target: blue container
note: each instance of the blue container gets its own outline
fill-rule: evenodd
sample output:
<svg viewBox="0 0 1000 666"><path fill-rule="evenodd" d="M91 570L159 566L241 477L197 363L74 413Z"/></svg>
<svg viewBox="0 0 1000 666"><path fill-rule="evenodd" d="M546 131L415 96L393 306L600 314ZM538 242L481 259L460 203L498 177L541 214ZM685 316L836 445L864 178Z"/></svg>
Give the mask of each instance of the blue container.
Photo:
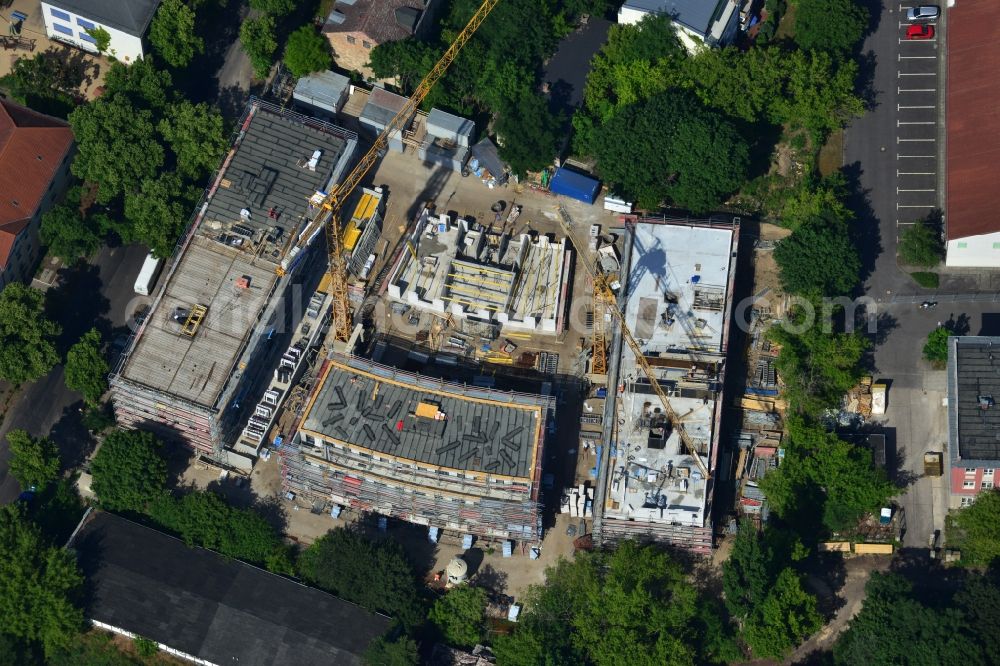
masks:
<svg viewBox="0 0 1000 666"><path fill-rule="evenodd" d="M594 203L600 188L600 182L593 178L563 167L557 170L550 183L550 191L554 194L565 196L590 204Z"/></svg>

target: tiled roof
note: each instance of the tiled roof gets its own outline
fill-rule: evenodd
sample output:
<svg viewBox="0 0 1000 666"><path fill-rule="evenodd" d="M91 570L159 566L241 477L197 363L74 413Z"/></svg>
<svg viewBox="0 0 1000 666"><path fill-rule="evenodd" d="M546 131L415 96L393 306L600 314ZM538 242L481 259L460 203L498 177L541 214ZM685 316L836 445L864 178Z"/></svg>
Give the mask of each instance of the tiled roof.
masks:
<svg viewBox="0 0 1000 666"><path fill-rule="evenodd" d="M377 44L404 39L411 35L419 18L414 21L414 13L423 13L427 3L421 0L339 0L330 14L323 28L323 33L359 32L369 37L373 43ZM401 19L412 27L399 23ZM412 11L398 12L408 8Z"/></svg>
<svg viewBox="0 0 1000 666"><path fill-rule="evenodd" d="M5 268L14 237L23 230L39 206L73 141L72 132L66 123L4 100L0 100L0 266Z"/></svg>

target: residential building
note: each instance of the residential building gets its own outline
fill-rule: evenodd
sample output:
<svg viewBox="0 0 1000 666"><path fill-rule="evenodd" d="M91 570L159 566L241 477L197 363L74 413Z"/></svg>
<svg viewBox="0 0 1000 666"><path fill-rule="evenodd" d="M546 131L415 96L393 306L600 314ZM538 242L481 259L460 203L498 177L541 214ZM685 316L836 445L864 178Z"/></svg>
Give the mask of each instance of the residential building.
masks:
<svg viewBox="0 0 1000 666"><path fill-rule="evenodd" d="M949 508L958 508L971 503L980 492L998 487L1000 480L996 473L1000 466L1000 440L996 437L1000 429L1000 407L996 402L1000 397L1000 337L962 336L948 338L948 413L949 435L947 454L946 478L950 481Z"/></svg>
<svg viewBox="0 0 1000 666"><path fill-rule="evenodd" d="M728 343L738 238L738 224L678 223L645 219L627 228L623 274L625 289L619 297L625 320L696 450L697 458L686 448L631 350L618 340L611 346L621 351L609 360L609 386L617 386L618 400L606 400L603 418L605 442L614 442L598 461L599 475L595 497L595 538L604 542L627 538L656 540L701 553L709 553L712 546L711 510L719 458L725 360ZM610 428L618 424L614 437Z"/></svg>
<svg viewBox="0 0 1000 666"><path fill-rule="evenodd" d="M547 424L554 419L555 401L552 397L501 391L459 384L402 371L356 357L333 355L324 362L294 438L278 450L282 458L283 490L317 509L339 514L342 508L370 512L428 526L435 535L441 529L492 538L534 542L541 539L540 481Z"/></svg>
<svg viewBox="0 0 1000 666"><path fill-rule="evenodd" d="M322 28L322 33L326 35L331 45L337 65L343 69L357 71L367 78L371 78L375 75L369 66L370 52L377 45L407 38L423 36L433 22L433 15L440 3L436 0L336 0Z"/></svg>
<svg viewBox="0 0 1000 666"><path fill-rule="evenodd" d="M287 379L287 364L297 367L320 326L324 296L315 292L327 265L325 243L312 240L301 253L291 243L320 212L322 199L346 171L357 144L357 135L333 125L253 99L237 127L241 128L166 270L147 316L132 338L111 378L113 402L119 425L152 429L162 437L184 442L197 452L242 471L249 470L248 451L232 449L258 413L272 375ZM295 332L304 315L318 317L307 336ZM266 407L275 412L285 397L279 390Z"/></svg>
<svg viewBox="0 0 1000 666"><path fill-rule="evenodd" d="M95 39L86 31L101 27L111 36L107 54L125 63L130 63L143 56L147 50L145 39L148 28L161 0L42 0L41 7L47 36L51 39L66 43L92 53L98 53Z"/></svg>
<svg viewBox="0 0 1000 666"><path fill-rule="evenodd" d="M638 23L648 15L665 15L670 16L678 37L688 51L693 52L705 46L720 47L731 44L737 36L740 24L739 2L735 0L626 0L619 10L617 23L627 25Z"/></svg>
<svg viewBox="0 0 1000 666"><path fill-rule="evenodd" d="M1000 115L996 111L1000 96L995 87L982 85L1000 69L1000 46L997 42L994 27L1000 23L1000 2L960 2L948 5L947 22L938 24L938 30L946 30L946 38L940 39L947 49L945 87L945 158L943 166L946 180L944 211L947 248L946 265L954 267L1000 268L1000 219L996 214L993 196L996 183L996 166L1000 158ZM931 152L941 144L940 140L931 144Z"/></svg>
<svg viewBox="0 0 1000 666"><path fill-rule="evenodd" d="M66 546L74 553L89 586L85 617L94 626L130 638L141 637L156 643L163 652L205 666L240 664L259 666L360 666L367 646L390 628L391 620L319 590L205 549L189 547L181 540L113 514L89 509Z"/></svg>
<svg viewBox="0 0 1000 666"><path fill-rule="evenodd" d="M26 281L32 277L39 254L39 231L41 216L63 195L71 177L69 171L73 153L73 134L67 123L0 98L0 289L14 281Z"/></svg>

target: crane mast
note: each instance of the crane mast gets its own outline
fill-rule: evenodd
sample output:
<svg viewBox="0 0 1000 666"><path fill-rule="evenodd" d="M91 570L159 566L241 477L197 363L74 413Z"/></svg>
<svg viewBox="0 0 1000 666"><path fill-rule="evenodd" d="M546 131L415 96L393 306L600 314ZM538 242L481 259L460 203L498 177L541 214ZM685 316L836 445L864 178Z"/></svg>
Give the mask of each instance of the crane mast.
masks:
<svg viewBox="0 0 1000 666"><path fill-rule="evenodd" d="M597 302L601 303L603 309L611 313L617 324L626 343L632 352L641 370L646 377L660 401L666 415L674 430L678 435L687 452L691 456L706 479L710 478L709 471L698 453L695 443L687 432L680 418L669 402L668 396L659 383L639 344L634 337L626 322L624 314L617 305L616 297L603 272L598 271L596 267L584 253L578 251L576 255L594 281L595 311L597 310ZM564 207L559 206L559 221L568 238L573 239L571 217Z"/></svg>
<svg viewBox="0 0 1000 666"><path fill-rule="evenodd" d="M321 228L326 227L329 260L330 292L332 300L331 340L348 342L352 331L352 317L347 290L347 273L341 244L340 213L347 199L379 159L393 133L401 131L431 90L500 0L484 0L476 11L442 56L426 75L404 105L388 123L376 139L371 147L350 172L324 199L317 214L301 234L292 252L301 252L314 234Z"/></svg>

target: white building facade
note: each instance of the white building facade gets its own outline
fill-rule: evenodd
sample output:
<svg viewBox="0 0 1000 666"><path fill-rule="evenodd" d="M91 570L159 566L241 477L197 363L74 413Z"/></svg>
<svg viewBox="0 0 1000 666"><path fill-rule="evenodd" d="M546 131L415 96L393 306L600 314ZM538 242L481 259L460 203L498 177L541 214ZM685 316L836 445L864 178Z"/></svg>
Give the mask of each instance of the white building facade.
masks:
<svg viewBox="0 0 1000 666"><path fill-rule="evenodd" d="M144 37L160 0L50 0L40 4L47 35L50 39L62 42L92 53L98 53L96 40L89 32L99 28L105 30L110 36L107 54L127 64L143 57L145 53Z"/></svg>

